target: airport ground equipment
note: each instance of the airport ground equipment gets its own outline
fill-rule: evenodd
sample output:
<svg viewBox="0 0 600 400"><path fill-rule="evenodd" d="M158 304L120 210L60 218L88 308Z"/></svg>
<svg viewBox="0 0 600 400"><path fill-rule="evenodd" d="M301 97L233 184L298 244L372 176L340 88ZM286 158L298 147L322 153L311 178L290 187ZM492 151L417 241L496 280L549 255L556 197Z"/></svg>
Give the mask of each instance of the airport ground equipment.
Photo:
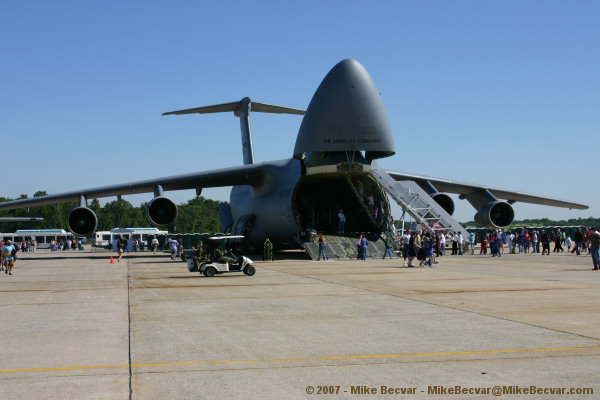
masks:
<svg viewBox="0 0 600 400"><path fill-rule="evenodd" d="M219 274L234 272L242 272L248 276L253 276L256 271L252 260L245 256L237 256L231 252L226 254L231 258L235 258L236 262L219 262L213 259L201 260L195 257L182 257L182 261L187 262L189 272L198 272L207 277L212 277ZM238 241L245 238L240 235L224 235L209 237L206 241L208 254L211 254L217 243L221 243L231 241Z"/></svg>
<svg viewBox="0 0 600 400"><path fill-rule="evenodd" d="M244 256L240 256L237 263L228 263L210 262L202 263L197 270L201 274L207 277L212 277L219 274L234 272L242 272L248 276L253 276L256 271L252 261L250 258ZM190 262L193 260L188 260L188 270L190 267Z"/></svg>

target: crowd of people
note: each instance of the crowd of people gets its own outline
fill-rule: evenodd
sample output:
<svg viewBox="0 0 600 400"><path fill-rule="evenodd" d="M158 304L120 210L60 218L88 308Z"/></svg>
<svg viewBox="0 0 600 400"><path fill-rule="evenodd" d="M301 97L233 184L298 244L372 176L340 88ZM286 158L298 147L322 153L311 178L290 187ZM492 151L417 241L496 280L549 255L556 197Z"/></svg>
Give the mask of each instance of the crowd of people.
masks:
<svg viewBox="0 0 600 400"><path fill-rule="evenodd" d="M50 251L64 251L82 249L82 241L78 241L75 239L61 239L57 240L52 240L50 243Z"/></svg>
<svg viewBox="0 0 600 400"><path fill-rule="evenodd" d="M407 230L403 234L396 237L395 243L396 251L403 259L403 266L411 268L416 266L412 263L416 258L419 262L420 267L425 266L432 267L438 263L437 258L446 254L446 244L452 242L451 254L463 255L464 239L460 232L454 232L446 234L442 232L422 232Z"/></svg>
<svg viewBox="0 0 600 400"><path fill-rule="evenodd" d="M552 250L553 253L582 254L592 255L594 270L600 269L600 232L593 228L580 228L572 235L560 229L553 230L541 228L539 229L524 229L514 232L490 231L481 235L471 232L466 238L459 232L428 232L407 230L402 234L398 235L392 240L382 236L385 246L384 259L387 255L391 258L394 253L403 258L405 267L415 267L415 259L419 262L418 266L427 266L432 267L438 263L438 257L446 255L448 246L450 250L450 255L475 254L475 248L478 243L480 248L479 254L484 255L489 254L493 257L500 257L504 254L534 254L549 255ZM360 235L356 245L357 260L366 260L369 242L365 235ZM318 249L317 261L327 260L326 249L327 243L322 233L317 237Z"/></svg>
<svg viewBox="0 0 600 400"><path fill-rule="evenodd" d="M117 262L120 262L123 256L126 251L132 251L134 252L143 251L147 248L156 254L157 251L161 251L164 249L169 249L173 260L177 257L181 256L183 249L182 240L174 240L169 237L166 237L162 245L159 244L159 240L155 236L148 240L147 246L145 241L138 237L129 238L125 236L117 239L115 244L118 255ZM109 241L108 245L105 247L108 249L113 249L113 243Z"/></svg>
<svg viewBox="0 0 600 400"><path fill-rule="evenodd" d="M489 254L493 257L501 257L505 254L533 254L550 255L550 250L554 253L581 254L592 255L594 270L600 270L600 233L594 228L585 228L581 227L572 235L560 229L553 230L541 228L525 229L515 232L490 231L484 234L470 233L468 238L464 238L461 232L423 232L407 230L402 234L396 235L393 239L382 236L385 246L384 257L394 258L393 253L404 259L404 267L415 267L415 258L419 262L419 266L433 267L437 262L438 257L446 255L446 247L450 246L451 255L474 254L476 243L480 245L479 255ZM34 239L16 243L8 240L4 243L0 242L1 253L0 270L11 275L18 252L36 252L38 243ZM151 250L155 252L161 248L169 249L172 259L183 258L183 244L181 239L177 240L167 237L161 247L158 240L155 236L150 242ZM50 242L50 251L64 251L81 249L82 244L74 239L62 239ZM134 251L145 250L142 240L121 238L116 245L120 260L130 244ZM356 245L357 260L366 260L369 246L369 241L365 235L360 235ZM327 243L322 233L317 236L318 250L318 261L327 259L326 251ZM216 255L212 254L216 260L226 260L227 255L217 248ZM199 260L207 254L200 241L197 250ZM345 219L341 209L339 231L343 232Z"/></svg>
<svg viewBox="0 0 600 400"><path fill-rule="evenodd" d="M480 245L480 254L487 254L489 249L492 255L500 256L505 253L505 248L508 254L534 254L549 255L551 251L555 253L581 254L586 252L590 255L590 236L595 232L594 228L585 228L581 227L572 235L560 229L553 230L539 229L523 229L517 232L490 232L484 235L479 238Z"/></svg>
<svg viewBox="0 0 600 400"><path fill-rule="evenodd" d="M28 238L19 243L14 244L18 249L19 250L23 252L36 252L37 250L38 242L34 239L32 240Z"/></svg>
<svg viewBox="0 0 600 400"><path fill-rule="evenodd" d="M514 232L491 231L483 235L478 235L473 232L469 233L469 238L465 240L459 232L432 234L428 232L422 235L417 232L408 231L396 238L397 246L401 252L405 266L413 267L412 261L416 258L420 261L419 265L435 263L435 258L445 254L446 244L451 242L451 255L461 255L467 248L470 254L474 254L475 246L479 241L480 247L480 254L489 254L493 257L500 257L504 254L530 254L550 255L550 253L583 254L592 255L594 270L600 270L600 233L594 228L585 228L581 227L572 235L560 229L553 230L539 229L524 229ZM433 245L429 243L433 243L434 253L429 248Z"/></svg>

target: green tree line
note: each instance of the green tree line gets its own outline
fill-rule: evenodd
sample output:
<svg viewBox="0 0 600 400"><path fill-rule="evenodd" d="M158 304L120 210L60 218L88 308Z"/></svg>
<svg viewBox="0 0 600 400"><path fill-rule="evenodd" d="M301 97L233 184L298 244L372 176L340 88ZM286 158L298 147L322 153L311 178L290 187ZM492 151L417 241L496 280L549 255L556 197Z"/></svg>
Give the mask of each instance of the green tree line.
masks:
<svg viewBox="0 0 600 400"><path fill-rule="evenodd" d="M164 228L171 232L188 233L204 232L215 233L221 230L218 212L219 202L199 196L178 205L178 215L174 223ZM61 228L66 230L66 219L69 212L78 205L74 202L64 202L56 206L49 205L30 207L29 212L24 209L11 210L2 212L0 216L5 217L43 217L44 221L12 222L0 222L0 232L13 232L19 229L56 229ZM98 231L108 230L118 227L142 227L151 226L144 215L148 202L136 207L124 199L107 202L103 208L96 198L89 202L89 208L94 211L98 219ZM45 191L39 191L34 194L35 197L46 195ZM0 197L0 202L10 201L15 199ZM22 195L17 199L27 199L28 195Z"/></svg>
<svg viewBox="0 0 600 400"><path fill-rule="evenodd" d="M561 226L573 226L600 227L600 218L589 217L585 218L580 218L564 220L552 220L548 218L530 219L516 220L507 228L516 227L530 227ZM474 221L473 221L460 224L464 226L472 226L481 227Z"/></svg>

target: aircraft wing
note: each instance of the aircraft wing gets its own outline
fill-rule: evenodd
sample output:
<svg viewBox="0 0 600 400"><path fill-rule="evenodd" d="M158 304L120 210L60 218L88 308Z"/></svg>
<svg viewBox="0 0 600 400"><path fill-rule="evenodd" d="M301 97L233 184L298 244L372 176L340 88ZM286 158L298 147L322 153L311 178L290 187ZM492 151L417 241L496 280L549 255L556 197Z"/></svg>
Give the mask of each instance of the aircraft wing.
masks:
<svg viewBox="0 0 600 400"><path fill-rule="evenodd" d="M517 202L522 202L574 209L586 209L590 208L586 205L565 200L540 196L521 192L518 192L482 185L466 183L403 172L385 170L388 174L398 181L403 180L409 180L421 183L429 182L440 192L453 193L463 195L474 194L483 190L487 190L494 196L499 199L504 199L510 203Z"/></svg>
<svg viewBox="0 0 600 400"><path fill-rule="evenodd" d="M44 218L38 217L0 217L0 222L14 222L33 221L43 221Z"/></svg>
<svg viewBox="0 0 600 400"><path fill-rule="evenodd" d="M266 172L263 163L206 171L147 180L94 188L30 198L0 203L0 210L6 210L30 207L30 206L51 205L63 202L74 201L79 201L81 196L88 199L153 192L159 184L164 191L190 189L199 189L207 187L218 187L240 185L257 185L263 182Z"/></svg>

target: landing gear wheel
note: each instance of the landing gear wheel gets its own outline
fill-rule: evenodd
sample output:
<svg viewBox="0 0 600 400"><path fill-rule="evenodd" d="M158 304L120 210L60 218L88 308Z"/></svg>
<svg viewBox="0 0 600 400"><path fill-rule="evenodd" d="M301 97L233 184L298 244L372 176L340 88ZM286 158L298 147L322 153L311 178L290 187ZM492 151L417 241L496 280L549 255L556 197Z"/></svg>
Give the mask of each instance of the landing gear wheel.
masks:
<svg viewBox="0 0 600 400"><path fill-rule="evenodd" d="M204 275L207 277L213 277L216 273L216 269L213 267L207 267L204 271Z"/></svg>
<svg viewBox="0 0 600 400"><path fill-rule="evenodd" d="M243 269L243 273L247 275L248 276L253 276L255 273L256 272L254 267L252 266L246 266L244 270Z"/></svg>

